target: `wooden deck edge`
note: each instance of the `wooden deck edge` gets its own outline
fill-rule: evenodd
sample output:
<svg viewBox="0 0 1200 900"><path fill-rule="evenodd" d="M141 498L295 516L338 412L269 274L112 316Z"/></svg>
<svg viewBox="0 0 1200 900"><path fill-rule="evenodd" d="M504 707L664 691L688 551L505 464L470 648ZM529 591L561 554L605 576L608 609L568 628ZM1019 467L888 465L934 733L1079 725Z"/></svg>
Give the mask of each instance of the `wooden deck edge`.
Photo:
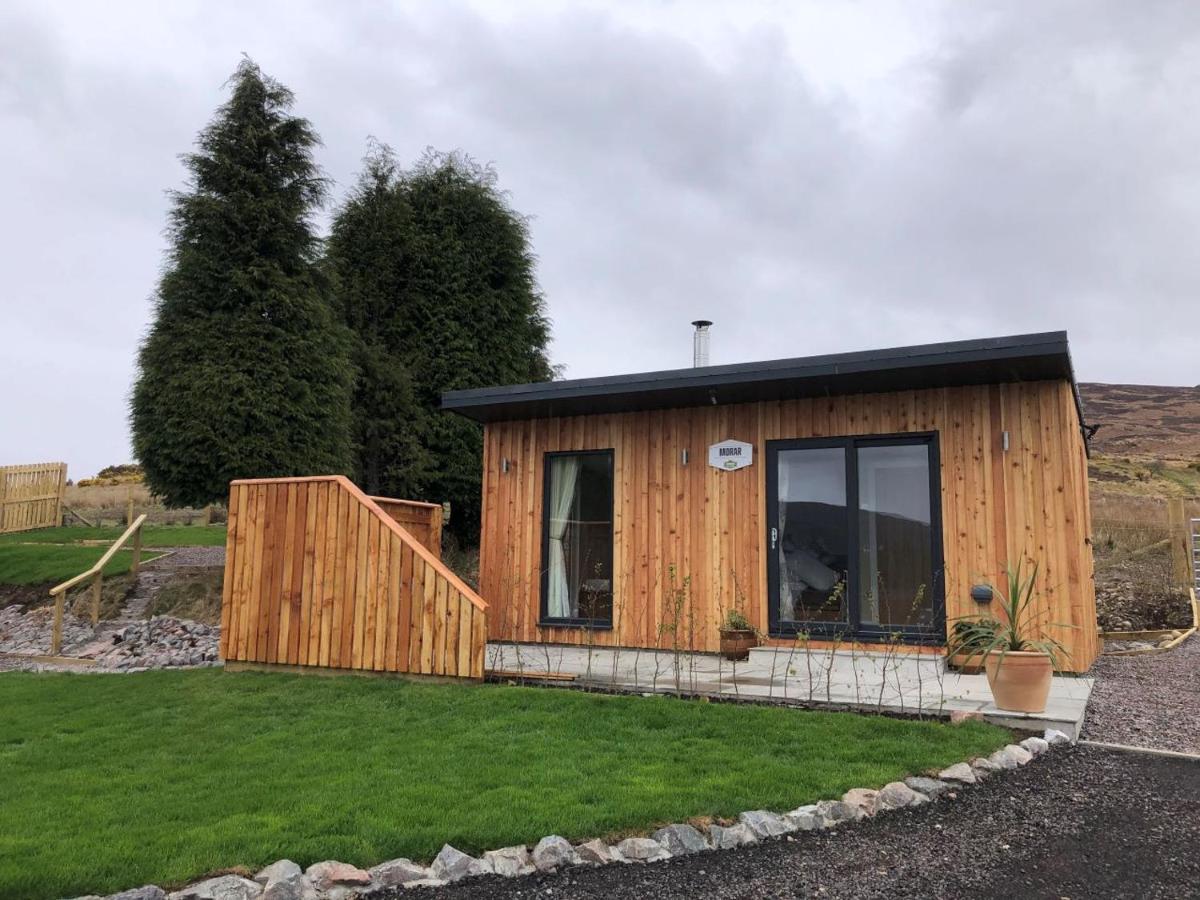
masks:
<svg viewBox="0 0 1200 900"><path fill-rule="evenodd" d="M561 672L550 672L528 671L512 669L490 669L485 671L485 678L490 679L502 680L549 681L564 681L568 682L575 681L578 677L575 673Z"/></svg>
<svg viewBox="0 0 1200 900"><path fill-rule="evenodd" d="M58 656L48 654L40 655L33 655L0 651L0 658L9 659L41 664L48 664L70 666L76 666L82 668L89 668L96 666L96 661L92 659L87 659Z"/></svg>
<svg viewBox="0 0 1200 900"><path fill-rule="evenodd" d="M393 679L429 684L451 684L480 683L481 679L468 676L444 676L413 673L354 669L239 661L223 661L223 668L228 672L259 672L327 677L348 675L361 677Z"/></svg>

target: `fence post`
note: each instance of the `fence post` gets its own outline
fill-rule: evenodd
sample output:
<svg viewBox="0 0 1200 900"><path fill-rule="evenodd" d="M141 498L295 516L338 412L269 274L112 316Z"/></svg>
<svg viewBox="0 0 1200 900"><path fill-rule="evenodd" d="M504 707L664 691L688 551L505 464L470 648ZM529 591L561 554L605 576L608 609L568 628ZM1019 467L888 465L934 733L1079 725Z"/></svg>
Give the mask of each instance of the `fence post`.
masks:
<svg viewBox="0 0 1200 900"><path fill-rule="evenodd" d="M51 648L51 656L56 656L60 653L62 638L62 624L64 605L64 599L65 591L60 591L55 597L54 617L53 624Z"/></svg>
<svg viewBox="0 0 1200 900"><path fill-rule="evenodd" d="M133 513L134 507L132 495L132 488L131 486L127 488L127 507L126 526L131 525L133 521Z"/></svg>
<svg viewBox="0 0 1200 900"><path fill-rule="evenodd" d="M142 528L139 527L135 533L132 554L131 572L135 577L138 575L140 567L140 560L142 545Z"/></svg>
<svg viewBox="0 0 1200 900"><path fill-rule="evenodd" d="M1189 527L1185 512L1184 500L1180 498L1169 498L1167 502L1169 536L1171 552L1171 579L1174 584L1190 585L1193 579Z"/></svg>
<svg viewBox="0 0 1200 900"><path fill-rule="evenodd" d="M92 587L92 614L91 616L93 628L98 624L99 619L102 588L103 572L99 571L93 576Z"/></svg>

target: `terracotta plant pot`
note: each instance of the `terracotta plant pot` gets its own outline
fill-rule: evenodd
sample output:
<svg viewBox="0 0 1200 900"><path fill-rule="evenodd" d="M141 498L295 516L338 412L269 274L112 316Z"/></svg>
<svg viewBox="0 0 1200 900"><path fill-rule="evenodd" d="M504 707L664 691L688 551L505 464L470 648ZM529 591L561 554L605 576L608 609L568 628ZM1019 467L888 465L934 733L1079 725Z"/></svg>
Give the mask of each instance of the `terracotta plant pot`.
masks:
<svg viewBox="0 0 1200 900"><path fill-rule="evenodd" d="M998 652L989 654L986 659L985 672L997 707L1007 710L1034 713L1039 713L1045 710L1053 672L1053 667L1049 656L1042 652L1010 651L1002 655Z"/></svg>
<svg viewBox="0 0 1200 900"><path fill-rule="evenodd" d="M758 644L757 634L752 630L732 630L720 629L720 652L725 659L732 661L742 661L748 659L750 650Z"/></svg>

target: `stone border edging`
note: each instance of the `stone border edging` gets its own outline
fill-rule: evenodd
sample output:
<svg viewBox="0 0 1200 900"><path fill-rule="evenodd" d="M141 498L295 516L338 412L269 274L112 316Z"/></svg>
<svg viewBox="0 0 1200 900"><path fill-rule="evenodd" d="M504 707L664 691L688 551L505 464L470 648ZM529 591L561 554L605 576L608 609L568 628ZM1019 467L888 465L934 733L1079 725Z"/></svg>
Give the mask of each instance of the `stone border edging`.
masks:
<svg viewBox="0 0 1200 900"><path fill-rule="evenodd" d="M513 877L580 866L650 863L709 850L719 851L784 837L799 832L834 828L898 809L920 806L944 796L954 799L957 791L1000 772L1024 766L1056 745L1072 743L1066 733L1048 728L1042 737L1031 737L999 749L986 758L978 757L951 765L933 776L911 776L878 789L852 788L838 800L824 800L784 813L756 810L742 812L733 825L709 825L706 834L691 824L669 824L658 829L649 837L629 837L611 846L598 838L576 845L557 835L544 836L530 852L526 844L490 850L475 858L446 843L428 867L404 858L387 861L366 870L334 860L315 863L304 870L291 860L280 860L261 870L253 879L231 874L206 879L171 893L150 885L102 897L90 895L75 900L349 900L370 897L388 890L439 886L482 875Z"/></svg>

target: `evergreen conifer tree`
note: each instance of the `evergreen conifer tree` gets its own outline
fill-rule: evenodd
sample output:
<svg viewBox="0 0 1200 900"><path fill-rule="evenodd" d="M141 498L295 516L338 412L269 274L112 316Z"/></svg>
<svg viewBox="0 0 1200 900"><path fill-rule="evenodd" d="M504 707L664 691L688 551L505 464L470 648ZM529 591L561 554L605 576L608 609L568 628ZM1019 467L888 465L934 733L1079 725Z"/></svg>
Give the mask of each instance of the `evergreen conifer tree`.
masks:
<svg viewBox="0 0 1200 900"><path fill-rule="evenodd" d="M134 450L152 490L172 505L197 505L226 499L231 478L346 473L351 464L349 402L352 374L348 335L334 317L319 263L320 243L310 219L325 198L327 186L311 154L319 139L307 121L291 114L293 95L246 59L231 78L231 96L198 138L196 151L183 157L190 174L188 189L173 193L168 232L172 244L155 299L155 320L140 349L131 409Z"/></svg>

